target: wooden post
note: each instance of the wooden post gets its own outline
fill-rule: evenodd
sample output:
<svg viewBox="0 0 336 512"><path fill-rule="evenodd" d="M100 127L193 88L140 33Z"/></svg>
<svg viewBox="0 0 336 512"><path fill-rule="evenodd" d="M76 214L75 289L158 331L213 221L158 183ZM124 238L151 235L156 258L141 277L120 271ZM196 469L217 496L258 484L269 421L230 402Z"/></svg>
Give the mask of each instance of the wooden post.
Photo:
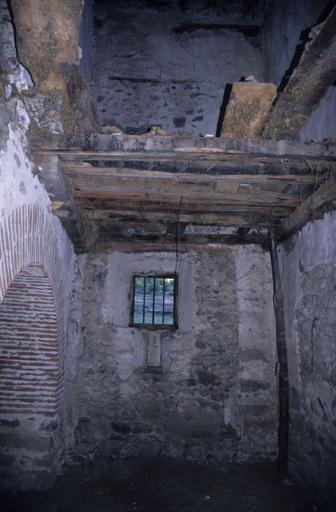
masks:
<svg viewBox="0 0 336 512"><path fill-rule="evenodd" d="M278 376L279 402L279 415L278 438L278 462L280 478L285 479L287 475L288 453L289 417L289 393L288 370L286 341L285 322L283 296L279 266L278 253L278 247L273 234L270 235L271 241L270 245L274 294L274 305L276 324L276 341L277 345L278 361L276 369L276 375Z"/></svg>

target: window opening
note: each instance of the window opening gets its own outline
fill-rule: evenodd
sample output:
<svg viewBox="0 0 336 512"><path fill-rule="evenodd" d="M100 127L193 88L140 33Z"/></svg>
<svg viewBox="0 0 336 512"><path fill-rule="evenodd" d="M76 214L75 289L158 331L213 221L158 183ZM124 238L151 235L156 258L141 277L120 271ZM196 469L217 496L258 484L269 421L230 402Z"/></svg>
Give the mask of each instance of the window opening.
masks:
<svg viewBox="0 0 336 512"><path fill-rule="evenodd" d="M147 276L135 275L133 279L133 299L131 324L135 326L156 327L177 327L176 308L177 275L149 275Z"/></svg>

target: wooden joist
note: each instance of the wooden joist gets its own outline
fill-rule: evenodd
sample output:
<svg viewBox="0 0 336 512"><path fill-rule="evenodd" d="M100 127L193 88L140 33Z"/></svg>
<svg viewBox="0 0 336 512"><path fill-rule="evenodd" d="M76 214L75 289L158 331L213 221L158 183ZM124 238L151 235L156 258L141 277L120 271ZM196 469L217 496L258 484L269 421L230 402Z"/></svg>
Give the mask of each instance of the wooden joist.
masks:
<svg viewBox="0 0 336 512"><path fill-rule="evenodd" d="M214 213L206 211L203 213L186 211L183 209L180 213L177 209L175 212L165 211L137 210L136 207L132 210L128 209L124 210L90 209L85 209L85 215L88 219L97 220L113 220L122 221L126 223L137 221L142 222L155 222L164 220L167 223L174 223L178 218L180 222L193 223L200 226L205 225L235 226L244 227L252 227L256 225L263 227L275 224L280 219L284 218L291 210L287 211L283 209L272 212L265 212L263 213L253 212L253 214L244 212L232 212L225 210ZM62 210L58 210L53 213L60 217L63 215Z"/></svg>
<svg viewBox="0 0 336 512"><path fill-rule="evenodd" d="M144 173L148 172L172 175L190 175L203 177L210 176L221 177L238 176L264 176L264 180L285 176L297 177L298 182L303 177L313 179L334 167L334 161L329 158L325 159L319 158L311 159L276 157L260 157L246 156L242 157L223 155L216 159L208 158L207 155L202 155L198 158L192 158L188 155L183 154L179 160L171 155L145 154L146 158L138 158L142 155L127 154L122 155L110 154L104 158L99 156L87 155L81 160L77 160L73 155L61 159L64 171L70 174L92 172L92 175L110 175L124 172Z"/></svg>
<svg viewBox="0 0 336 512"><path fill-rule="evenodd" d="M225 139L214 137L170 136L160 136L148 137L144 135L124 135L102 134L98 133L90 135L81 134L73 136L66 136L56 135L31 138L30 145L33 152L37 155L48 154L56 154L63 158L74 157L78 160L82 160L91 155L95 159L107 156L111 154L124 157L128 153L134 156L144 153L152 153L157 155L172 154L177 160L186 154L194 154L196 158L212 155L216 158L222 154L252 157L256 156L289 157L306 159L311 158L323 159L336 157L336 147L326 143L303 143L296 141L280 140L276 141L256 139Z"/></svg>
<svg viewBox="0 0 336 512"><path fill-rule="evenodd" d="M282 204L270 205L272 210L264 204L245 204L242 202L239 204L218 204L214 202L204 201L202 203L182 200L181 206L181 197L175 196L175 201L163 199L159 201L152 197L141 200L134 199L130 204L121 199L116 197L104 198L89 197L77 199L76 203L79 208L94 210L100 209L109 210L137 210L140 212L148 211L179 213L188 213L192 214L197 213L221 213L225 214L229 213L233 214L240 213L268 213L275 215L285 215L291 213L296 207Z"/></svg>
<svg viewBox="0 0 336 512"><path fill-rule="evenodd" d="M177 172L174 168L162 171L154 169L152 170L122 167L96 167L84 162L72 163L63 163L63 169L65 174L70 178L74 180L77 178L85 178L93 180L103 180L108 178L111 182L115 181L122 182L127 180L138 181L147 179L151 180L171 182L204 183L231 183L236 185L249 183L254 186L263 186L267 185L272 187L279 186L283 186L287 184L316 185L321 179L319 174L311 172L308 169L309 174L271 174L261 172L257 174L244 174L240 172L235 174L220 173L217 166L213 174L210 167L207 173L193 172ZM283 171L286 165L282 164ZM304 170L307 172L307 166Z"/></svg>
<svg viewBox="0 0 336 512"><path fill-rule="evenodd" d="M287 229L286 219L291 219L295 212L299 212L300 206L320 185L327 175L334 174L336 152L332 146L263 141L233 141L180 137L160 137L97 135L97 136L58 138L45 147L34 148L39 164L39 176L51 196L53 213L59 217L75 244L78 251L84 251L91 247L101 250L131 247L135 250L176 250L177 237L184 247L202 249L211 247L215 250L232 243L267 243L263 230L272 229L283 232ZM62 187L55 188L54 172L56 161L57 173L62 175Z"/></svg>
<svg viewBox="0 0 336 512"><path fill-rule="evenodd" d="M273 277L274 295L273 301L276 324L276 334L277 354L278 358L277 367L279 402L278 445L278 466L281 479L287 478L289 426L289 391L288 368L288 364L286 340L286 328L284 302L279 261L278 248L277 243L272 232L270 247L272 270Z"/></svg>
<svg viewBox="0 0 336 512"><path fill-rule="evenodd" d="M108 237L104 235L99 237L95 244L95 249L100 250L127 250L127 246L130 252L153 251L176 251L177 241L176 236L170 235L160 235L156 236L152 235L136 236L132 237L118 236ZM268 247L268 238L263 234L243 234L237 233L231 235L213 236L184 236L179 239L179 251L194 250L199 251L211 249L219 249L232 244L261 244Z"/></svg>
<svg viewBox="0 0 336 512"><path fill-rule="evenodd" d="M240 205L243 210L245 206L264 205L271 207L275 207L279 204L290 207L297 207L300 203L300 198L280 193L263 192L259 194L248 193L246 194L234 194L202 192L193 192L183 195L183 203L185 207L190 203L196 203L206 205L210 203L215 203L222 206L229 205ZM106 190L97 186L95 189L82 187L79 189L74 189L74 193L75 199L95 198L104 201L111 199L118 199L130 203L134 201L143 202L149 200L157 202L171 202L176 205L181 199L181 194L178 190L155 192L148 190L121 190L116 187L110 187Z"/></svg>
<svg viewBox="0 0 336 512"><path fill-rule="evenodd" d="M293 213L283 220L278 233L280 238L284 239L305 225L310 220L322 217L328 207L331 209L336 207L336 182L335 178L331 178L324 183L296 209Z"/></svg>
<svg viewBox="0 0 336 512"><path fill-rule="evenodd" d="M262 205L228 205L189 203L180 208L178 203L165 202L136 201L129 204L122 200L118 200L112 199L101 204L96 199L79 200L77 206L85 211L85 214L91 212L96 211L98 215L104 215L104 212L123 211L130 212L128 211L139 212L139 215L155 212L162 215L165 219L167 214L176 215L205 215L212 214L217 215L223 223L225 216L237 217L237 225L239 225L239 217L249 218L251 224L254 224L254 217L258 215L265 217L269 217L270 220L285 217L291 214L296 208L281 205L273 206L266 208Z"/></svg>

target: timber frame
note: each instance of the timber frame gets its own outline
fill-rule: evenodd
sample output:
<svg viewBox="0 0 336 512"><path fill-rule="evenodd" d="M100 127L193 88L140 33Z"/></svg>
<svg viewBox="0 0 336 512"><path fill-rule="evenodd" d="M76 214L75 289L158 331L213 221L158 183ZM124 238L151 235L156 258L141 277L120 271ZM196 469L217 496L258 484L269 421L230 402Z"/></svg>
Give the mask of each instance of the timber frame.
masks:
<svg viewBox="0 0 336 512"><path fill-rule="evenodd" d="M181 136L145 136L94 134L65 137L36 138L31 141L31 148L35 156L38 174L50 196L53 213L60 218L79 252L95 247L96 251L112 248L126 250L176 250L177 243L180 250L192 249L201 250L204 246L217 251L223 244L240 243L260 243L268 246L268 230L272 229L278 240L285 239L311 219L321 216L327 208L334 209L336 202L336 145L317 143L303 143L291 141L249 140L235 140Z"/></svg>

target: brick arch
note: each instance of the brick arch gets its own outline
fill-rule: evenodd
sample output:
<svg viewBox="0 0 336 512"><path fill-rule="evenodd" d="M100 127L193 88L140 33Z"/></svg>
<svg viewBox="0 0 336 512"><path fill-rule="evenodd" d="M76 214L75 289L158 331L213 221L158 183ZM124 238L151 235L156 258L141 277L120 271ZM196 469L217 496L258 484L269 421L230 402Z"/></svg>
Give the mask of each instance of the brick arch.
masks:
<svg viewBox="0 0 336 512"><path fill-rule="evenodd" d="M15 303L19 295L18 291L20 287L27 291L30 285L30 293L25 294L26 300L36 300L39 286L41 291L47 299L53 301L52 307L49 311L50 334L52 334L51 344L54 348L57 343L56 352L51 356L57 358L57 367L49 370L57 373L57 384L55 379L50 381L57 393L57 398L50 397L49 407L42 407L43 399L36 403L36 412L49 416L57 412L64 378L64 362L65 340L64 285L62 277L64 270L59 252L57 237L49 213L37 205L23 205L11 211L11 214L0 219L0 307L7 308L13 313L10 302ZM17 405L21 403L21 412L34 412L32 408L27 407L28 403L28 397L26 401L16 401ZM41 358L46 358L46 351L44 354L40 353ZM6 411L10 413L13 409L9 407ZM38 354L31 354L33 359ZM31 403L34 397L30 396ZM2 400L5 405L8 401ZM2 351L6 350L2 346Z"/></svg>
<svg viewBox="0 0 336 512"><path fill-rule="evenodd" d="M58 336L57 321L51 283L41 264L32 264L19 272L7 290L4 298L0 306L0 359L2 370L0 374L0 414L36 414L46 416L53 416L58 412L60 381Z"/></svg>

